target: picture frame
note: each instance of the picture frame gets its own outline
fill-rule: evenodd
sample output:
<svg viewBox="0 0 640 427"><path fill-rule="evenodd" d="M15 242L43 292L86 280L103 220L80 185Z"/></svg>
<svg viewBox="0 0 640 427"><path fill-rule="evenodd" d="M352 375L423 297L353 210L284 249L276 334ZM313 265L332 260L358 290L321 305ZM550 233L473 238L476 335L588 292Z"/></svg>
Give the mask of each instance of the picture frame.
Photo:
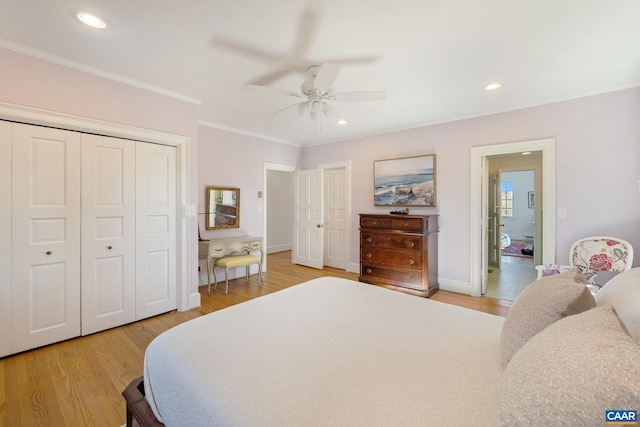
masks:
<svg viewBox="0 0 640 427"><path fill-rule="evenodd" d="M534 207L534 191L529 191L528 194L528 208L533 209Z"/></svg>
<svg viewBox="0 0 640 427"><path fill-rule="evenodd" d="M436 154L425 155L374 161L374 206L407 206L436 207Z"/></svg>

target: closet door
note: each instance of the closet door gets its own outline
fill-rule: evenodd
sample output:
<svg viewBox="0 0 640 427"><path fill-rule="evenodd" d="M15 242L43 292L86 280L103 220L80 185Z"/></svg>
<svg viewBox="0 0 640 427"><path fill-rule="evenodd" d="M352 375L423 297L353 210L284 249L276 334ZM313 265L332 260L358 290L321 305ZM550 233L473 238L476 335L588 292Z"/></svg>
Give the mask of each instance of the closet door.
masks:
<svg viewBox="0 0 640 427"><path fill-rule="evenodd" d="M114 138L92 135L82 135L82 334L85 335L135 321L135 142Z"/></svg>
<svg viewBox="0 0 640 427"><path fill-rule="evenodd" d="M0 358L11 353L11 263L12 259L11 250L11 133L11 125L7 122L0 121L0 163Z"/></svg>
<svg viewBox="0 0 640 427"><path fill-rule="evenodd" d="M138 142L136 146L136 320L142 319L176 309L177 268L176 263L177 256L176 251L176 151L174 147Z"/></svg>
<svg viewBox="0 0 640 427"><path fill-rule="evenodd" d="M12 123L12 251L13 257L12 282L12 352L17 352L78 336L80 332L80 133Z"/></svg>

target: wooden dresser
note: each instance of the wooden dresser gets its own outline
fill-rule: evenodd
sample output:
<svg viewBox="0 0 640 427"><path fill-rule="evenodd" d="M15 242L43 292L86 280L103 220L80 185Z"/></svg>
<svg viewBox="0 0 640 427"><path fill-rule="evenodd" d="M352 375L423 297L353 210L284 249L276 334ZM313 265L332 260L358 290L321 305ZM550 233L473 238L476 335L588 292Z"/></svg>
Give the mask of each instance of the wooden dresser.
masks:
<svg viewBox="0 0 640 427"><path fill-rule="evenodd" d="M437 215L422 216L410 215L360 214L360 281L375 284L381 285L420 296L429 297L438 290L437 259L437 236L438 230Z"/></svg>

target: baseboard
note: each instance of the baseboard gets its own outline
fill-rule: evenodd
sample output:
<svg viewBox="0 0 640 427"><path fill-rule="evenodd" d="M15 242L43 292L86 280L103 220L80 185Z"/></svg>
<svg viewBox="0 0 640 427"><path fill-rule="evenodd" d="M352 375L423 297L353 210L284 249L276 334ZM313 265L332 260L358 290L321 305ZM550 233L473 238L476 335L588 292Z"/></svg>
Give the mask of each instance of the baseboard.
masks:
<svg viewBox="0 0 640 427"><path fill-rule="evenodd" d="M358 263L351 263L347 265L346 271L359 274L360 272L360 264Z"/></svg>
<svg viewBox="0 0 640 427"><path fill-rule="evenodd" d="M286 251L291 251L292 249L292 245L290 244L285 244L283 245L277 245L269 247L266 249L266 253L269 254Z"/></svg>
<svg viewBox="0 0 640 427"><path fill-rule="evenodd" d="M195 308L201 306L201 296L199 292L197 292L189 295L189 309Z"/></svg>
<svg viewBox="0 0 640 427"><path fill-rule="evenodd" d="M471 295L471 284L467 282L460 281L438 277L439 289L462 294Z"/></svg>

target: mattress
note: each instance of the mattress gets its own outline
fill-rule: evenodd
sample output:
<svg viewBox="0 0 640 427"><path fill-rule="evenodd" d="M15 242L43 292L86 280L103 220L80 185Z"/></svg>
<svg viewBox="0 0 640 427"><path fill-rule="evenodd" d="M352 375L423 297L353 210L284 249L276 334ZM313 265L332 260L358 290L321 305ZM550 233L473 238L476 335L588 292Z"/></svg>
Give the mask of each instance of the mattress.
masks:
<svg viewBox="0 0 640 427"><path fill-rule="evenodd" d="M165 332L152 341L146 350L144 372L146 397L156 416L168 426L256 426L451 425L496 426L497 392L502 373L500 361L500 333L504 318L345 279L326 277L313 280L188 321Z"/></svg>

